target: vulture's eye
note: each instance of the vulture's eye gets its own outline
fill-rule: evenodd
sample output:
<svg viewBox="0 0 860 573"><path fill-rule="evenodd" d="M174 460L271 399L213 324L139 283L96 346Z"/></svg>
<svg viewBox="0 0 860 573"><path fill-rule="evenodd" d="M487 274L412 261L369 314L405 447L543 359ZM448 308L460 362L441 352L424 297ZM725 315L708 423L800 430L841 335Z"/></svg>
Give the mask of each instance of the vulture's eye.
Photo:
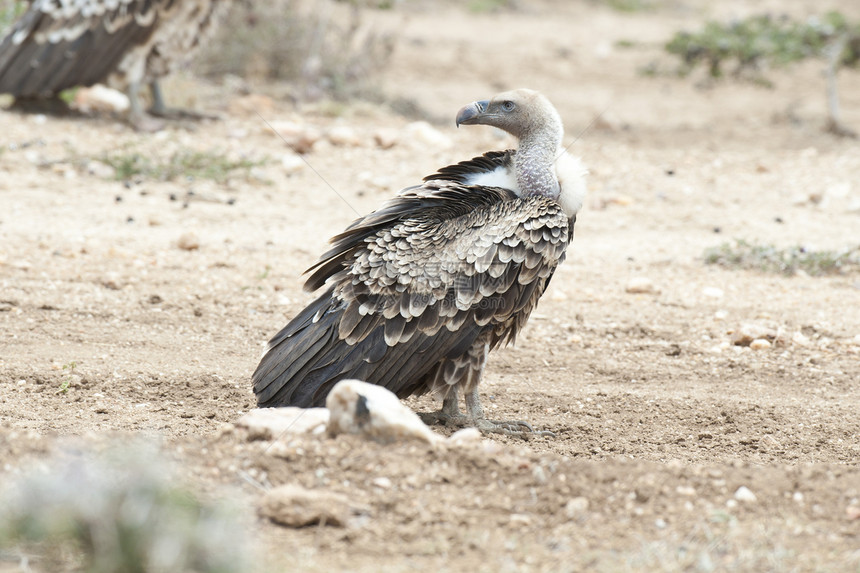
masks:
<svg viewBox="0 0 860 573"><path fill-rule="evenodd" d="M516 106L513 101L504 101L502 104L502 109L507 112L510 112L514 110Z"/></svg>

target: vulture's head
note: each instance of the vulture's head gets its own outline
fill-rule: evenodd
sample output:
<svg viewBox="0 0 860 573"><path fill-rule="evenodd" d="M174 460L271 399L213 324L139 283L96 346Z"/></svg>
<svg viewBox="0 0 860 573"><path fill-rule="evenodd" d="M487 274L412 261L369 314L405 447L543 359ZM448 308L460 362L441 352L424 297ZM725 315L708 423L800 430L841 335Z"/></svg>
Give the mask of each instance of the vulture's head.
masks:
<svg viewBox="0 0 860 573"><path fill-rule="evenodd" d="M530 136L545 133L560 141L563 134L562 122L556 110L546 97L536 91L528 89L518 89L498 94L488 100L475 101L462 108L457 114L456 125L487 125L499 128L522 140Z"/></svg>

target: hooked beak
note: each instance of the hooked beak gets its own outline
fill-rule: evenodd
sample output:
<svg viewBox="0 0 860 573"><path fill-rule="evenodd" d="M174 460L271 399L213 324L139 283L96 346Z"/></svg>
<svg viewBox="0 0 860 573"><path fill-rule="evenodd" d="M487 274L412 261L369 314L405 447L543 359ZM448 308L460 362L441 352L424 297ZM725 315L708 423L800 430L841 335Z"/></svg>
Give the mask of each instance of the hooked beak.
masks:
<svg viewBox="0 0 860 573"><path fill-rule="evenodd" d="M456 117L456 126L459 127L459 125L464 124L468 125L481 123L480 119L482 115L487 109L489 105L489 100L480 100L467 105L460 110L459 111Z"/></svg>

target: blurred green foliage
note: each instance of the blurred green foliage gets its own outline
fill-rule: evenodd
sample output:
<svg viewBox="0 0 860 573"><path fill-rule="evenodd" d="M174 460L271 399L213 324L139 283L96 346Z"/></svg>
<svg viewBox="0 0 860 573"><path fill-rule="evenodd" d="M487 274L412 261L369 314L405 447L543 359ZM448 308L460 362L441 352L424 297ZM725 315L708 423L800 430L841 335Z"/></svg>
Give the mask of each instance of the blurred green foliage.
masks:
<svg viewBox="0 0 860 573"><path fill-rule="evenodd" d="M840 37L845 39L844 47L836 59L838 66L856 67L860 59L860 23L850 24L840 12L828 12L824 16L810 18L802 22L794 21L785 16L760 15L729 23L709 22L697 33L679 32L664 46L668 52L681 58L682 64L678 71L682 75L687 75L699 65L706 66L710 77L717 78L724 76L723 66L728 63L736 64L731 75L740 76L751 71L756 79L768 83L761 76L762 64L785 65L811 57L822 58L827 56L826 52Z"/></svg>
<svg viewBox="0 0 860 573"><path fill-rule="evenodd" d="M246 159L232 160L222 153L190 151L179 151L162 162L137 152L122 152L108 153L98 159L114 168L116 180L124 181L139 178L148 178L163 181L170 181L178 178L207 179L223 182L236 170L244 171L247 176L251 168L265 164L266 160L252 160Z"/></svg>
<svg viewBox="0 0 860 573"><path fill-rule="evenodd" d="M236 573L247 570L247 558L237 514L224 506L202 502L195 495L175 484L168 467L155 448L142 444L124 443L110 450L97 454L70 452L41 463L35 468L4 484L0 505L0 544L8 553L25 555L45 571L72 570L96 573L142 573L175 571L209 573Z"/></svg>
<svg viewBox="0 0 860 573"><path fill-rule="evenodd" d="M840 251L822 251L810 250L801 246L780 249L772 245L751 243L741 239L737 239L733 242L707 249L703 256L706 264L715 264L733 269L744 269L783 274L790 276L802 271L813 276L844 273L854 270L860 270L860 246L854 247Z"/></svg>

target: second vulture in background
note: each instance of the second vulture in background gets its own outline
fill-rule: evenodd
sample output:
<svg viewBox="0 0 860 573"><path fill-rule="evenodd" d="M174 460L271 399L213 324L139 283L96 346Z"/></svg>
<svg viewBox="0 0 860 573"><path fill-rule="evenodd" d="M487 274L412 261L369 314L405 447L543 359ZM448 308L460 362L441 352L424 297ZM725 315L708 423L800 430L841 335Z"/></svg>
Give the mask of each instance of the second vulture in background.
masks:
<svg viewBox="0 0 860 573"><path fill-rule="evenodd" d="M313 291L328 283L326 290L273 338L252 378L259 406L323 406L328 393L338 380L355 378L385 387L401 398L433 391L444 400L435 420L454 425L473 425L485 432L518 433L534 431L525 421L498 422L485 419L477 390L489 351L514 340L545 291L573 236L574 223L585 194L584 169L579 160L562 150L563 127L558 112L542 94L522 88L467 105L457 115L456 124L497 126L519 139L519 149L495 152L440 169L417 186L406 188L376 211L353 222L344 232L332 239L333 246L312 268L304 289ZM459 412L458 396L465 396L466 414Z"/></svg>
<svg viewBox="0 0 860 573"><path fill-rule="evenodd" d="M138 94L143 85L149 85L153 98L152 115L168 116L172 112L166 107L158 82L185 61L215 29L215 25L230 3L226 0L34 0L0 44L0 93L9 93L20 99L46 98L54 96L65 89L102 83L127 91L130 105L130 123L143 129L155 124L142 109Z"/></svg>

